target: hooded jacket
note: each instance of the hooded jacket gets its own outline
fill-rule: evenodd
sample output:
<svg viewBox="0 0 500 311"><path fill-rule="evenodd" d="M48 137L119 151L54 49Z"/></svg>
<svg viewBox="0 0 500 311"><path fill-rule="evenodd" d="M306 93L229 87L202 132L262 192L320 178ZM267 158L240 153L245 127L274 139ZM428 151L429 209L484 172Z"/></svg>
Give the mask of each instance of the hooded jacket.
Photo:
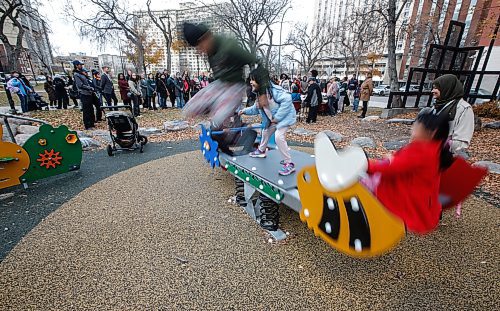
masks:
<svg viewBox="0 0 500 311"><path fill-rule="evenodd" d="M256 58L242 48L236 40L215 35L214 36L214 48L212 53L209 53L208 58L210 66L213 72L213 76L215 80L219 79L226 82L244 82L243 77L243 67L248 64L256 63Z"/></svg>
<svg viewBox="0 0 500 311"><path fill-rule="evenodd" d="M278 121L276 126L278 129L283 127L290 126L296 123L296 112L292 101L292 97L290 93L286 91L281 87L274 84L270 83L270 87L268 90L268 95L272 98L272 102L270 102L270 109L274 119ZM258 102L256 101L253 106L246 108L242 110L243 114L250 115L255 115L260 114L262 118L262 127L267 128L270 121L264 112L264 110L258 107Z"/></svg>
<svg viewBox="0 0 500 311"><path fill-rule="evenodd" d="M368 174L381 173L380 182L376 190L376 196L383 205L391 212L402 219L408 229L417 233L427 233L436 227L439 221L442 208L438 198L440 182L440 154L443 144L439 141L424 142L415 140L395 153L391 160L369 160Z"/></svg>

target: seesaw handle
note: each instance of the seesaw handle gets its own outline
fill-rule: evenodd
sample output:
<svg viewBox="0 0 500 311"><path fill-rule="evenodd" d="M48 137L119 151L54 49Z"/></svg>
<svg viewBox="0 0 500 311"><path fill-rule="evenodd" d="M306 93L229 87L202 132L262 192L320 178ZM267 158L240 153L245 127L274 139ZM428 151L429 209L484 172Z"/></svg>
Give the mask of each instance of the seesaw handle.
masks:
<svg viewBox="0 0 500 311"><path fill-rule="evenodd" d="M260 126L247 126L249 127L244 127L230 128L224 129L226 130L213 131L209 132L213 135L217 135L222 134L226 131L236 132L241 131L248 129L258 129L262 127Z"/></svg>

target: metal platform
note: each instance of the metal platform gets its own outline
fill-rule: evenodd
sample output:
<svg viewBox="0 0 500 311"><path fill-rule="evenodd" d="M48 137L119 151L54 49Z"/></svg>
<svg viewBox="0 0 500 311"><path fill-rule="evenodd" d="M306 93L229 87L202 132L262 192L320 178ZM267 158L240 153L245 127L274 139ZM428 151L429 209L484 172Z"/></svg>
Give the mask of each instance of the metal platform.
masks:
<svg viewBox="0 0 500 311"><path fill-rule="evenodd" d="M296 173L286 176L281 176L278 172L281 166L280 162L282 158L278 150L269 150L266 158L253 158L248 155L238 156L233 157L222 153L220 155L221 166L224 166L227 161L234 165L243 169L250 170L255 175L259 177L285 192L297 188L297 180ZM297 172L304 166L314 165L314 156L306 153L294 150L290 150L291 155Z"/></svg>
<svg viewBox="0 0 500 311"><path fill-rule="evenodd" d="M244 188L244 203L241 205L248 215L258 223L264 218L262 207L266 205L265 201L270 199L276 203L285 205L290 208L299 213L301 209L301 205L297 187L297 172L301 170L304 166L314 165L314 156L294 150L289 150L296 168L296 172L286 176L282 176L278 173L281 166L280 162L282 158L278 150L269 150L266 158L253 158L248 155L238 156L230 156L226 154L220 153L219 158L220 164L230 173L243 182ZM267 231L277 240L286 239L286 235L281 229Z"/></svg>

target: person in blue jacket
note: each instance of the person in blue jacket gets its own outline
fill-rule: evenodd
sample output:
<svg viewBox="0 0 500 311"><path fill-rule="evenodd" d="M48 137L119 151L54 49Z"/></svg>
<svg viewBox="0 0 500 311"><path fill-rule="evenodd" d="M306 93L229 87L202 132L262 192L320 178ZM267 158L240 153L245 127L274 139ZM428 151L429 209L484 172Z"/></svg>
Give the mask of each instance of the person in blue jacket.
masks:
<svg viewBox="0 0 500 311"><path fill-rule="evenodd" d="M274 84L269 81L269 74L267 70L261 66L250 72L250 82L254 92L258 93L257 99L253 106L244 109L239 111L239 115L255 115L260 114L262 118L262 123L264 127L260 144L258 148L254 152L250 153L250 157L265 158L267 145L272 134L275 133L276 146L284 159L280 162L283 165L279 172L280 175L289 175L295 171L295 166L292 160L286 140L286 133L290 126L296 123L296 113L293 105L291 93L288 92L281 87Z"/></svg>
<svg viewBox="0 0 500 311"><path fill-rule="evenodd" d="M18 96L20 100L22 112L24 113L29 111L28 100L28 96L32 91L30 87L26 85L22 79L20 77L20 73L17 71L13 71L11 74L11 79L8 81L7 86L12 93L16 93Z"/></svg>

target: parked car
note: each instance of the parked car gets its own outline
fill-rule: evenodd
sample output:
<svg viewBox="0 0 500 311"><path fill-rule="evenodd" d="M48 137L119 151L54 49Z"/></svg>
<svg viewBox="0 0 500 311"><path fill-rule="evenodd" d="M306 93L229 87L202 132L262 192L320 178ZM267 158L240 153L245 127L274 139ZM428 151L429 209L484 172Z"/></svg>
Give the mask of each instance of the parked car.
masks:
<svg viewBox="0 0 500 311"><path fill-rule="evenodd" d="M373 94L376 95L382 96L387 95L390 93L390 86L388 85L378 85L380 86L376 86L373 90Z"/></svg>
<svg viewBox="0 0 500 311"><path fill-rule="evenodd" d="M469 94L472 95L482 95L491 96L492 94L490 91L480 88L477 93L476 93L475 89L472 89ZM474 103L477 104L483 104L491 101L490 99L484 98L476 98ZM499 100L499 98L500 94L497 96L497 100Z"/></svg>
<svg viewBox="0 0 500 311"><path fill-rule="evenodd" d="M327 103L328 101L328 99L327 94L322 92L322 101L323 103ZM304 101L307 96L308 95L301 95L301 100Z"/></svg>
<svg viewBox="0 0 500 311"><path fill-rule="evenodd" d="M419 89L419 85L410 85L409 89L410 93L412 91L419 91L420 87ZM400 86L399 91L406 91L406 85L401 87Z"/></svg>

